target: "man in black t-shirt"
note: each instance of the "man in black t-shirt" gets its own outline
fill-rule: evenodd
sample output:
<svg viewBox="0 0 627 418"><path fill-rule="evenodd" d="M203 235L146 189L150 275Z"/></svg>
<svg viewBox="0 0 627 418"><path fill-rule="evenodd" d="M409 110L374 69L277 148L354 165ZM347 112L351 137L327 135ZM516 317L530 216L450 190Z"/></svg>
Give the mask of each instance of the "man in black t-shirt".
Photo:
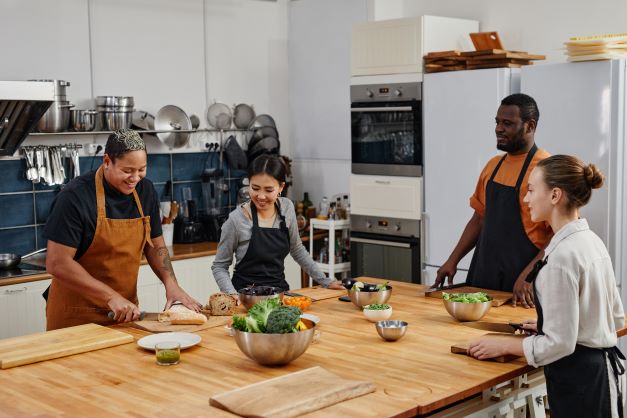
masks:
<svg viewBox="0 0 627 418"><path fill-rule="evenodd" d="M97 170L74 179L59 193L52 206L44 232L48 241L47 270L54 276L50 289L47 307L48 330L92 322L110 325L109 311L113 312L113 320L123 322L137 320L140 315L137 297L137 276L142 253L155 273L166 286L167 309L178 300L192 310L199 311L201 305L191 297L178 285L162 235L160 221L158 196L151 182L146 178L147 157L144 142L138 134L131 130L120 130L111 135L107 142L102 166Z"/></svg>

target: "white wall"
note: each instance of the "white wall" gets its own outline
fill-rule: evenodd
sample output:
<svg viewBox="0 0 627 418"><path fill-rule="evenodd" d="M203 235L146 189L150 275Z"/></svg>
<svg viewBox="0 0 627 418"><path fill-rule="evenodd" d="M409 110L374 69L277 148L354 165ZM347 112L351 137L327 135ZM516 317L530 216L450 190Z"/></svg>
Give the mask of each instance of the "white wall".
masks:
<svg viewBox="0 0 627 418"><path fill-rule="evenodd" d="M282 140L290 137L287 98L287 16L288 0L274 2L249 0L0 0L0 36L5 42L0 68L0 80L22 80L34 78L61 79L72 82L67 91L69 100L79 108L95 108L94 98L99 95L130 95L135 97L135 107L156 114L161 107L170 104L179 105L188 115L195 114L200 117L201 127L208 127L205 115L208 105L215 100L232 105L242 102L252 104L258 113L269 113L276 119ZM30 137L24 145L39 144L106 142L106 135ZM204 142L217 139L217 134L195 134L188 146L172 152L204 151ZM146 136L149 152L171 152L155 138ZM239 134L240 143L245 147L244 134ZM282 150L289 152L289 144L285 143Z"/></svg>

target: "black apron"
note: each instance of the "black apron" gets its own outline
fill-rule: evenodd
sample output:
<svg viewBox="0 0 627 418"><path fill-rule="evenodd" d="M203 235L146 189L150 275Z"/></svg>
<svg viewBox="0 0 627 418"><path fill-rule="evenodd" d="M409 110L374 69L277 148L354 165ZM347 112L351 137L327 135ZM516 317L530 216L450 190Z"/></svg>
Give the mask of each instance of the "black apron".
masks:
<svg viewBox="0 0 627 418"><path fill-rule="evenodd" d="M250 202L250 206L253 224L251 237L247 251L244 257L235 268L232 281L236 290L255 285L275 286L285 290L289 290L289 284L285 281L284 266L284 260L290 250L289 233L284 216L281 213L280 206L277 199L276 207L277 213L280 218L280 228L259 228L257 209L253 202Z"/></svg>
<svg viewBox="0 0 627 418"><path fill-rule="evenodd" d="M517 180L515 187L506 186L493 181L507 154L505 154L494 170L486 186L485 201L485 214L482 227L469 269L467 281L469 285L482 288L506 291L511 291L518 276L533 258L538 254L539 250L528 238L521 219L519 199L520 187L537 148L535 144L528 153Z"/></svg>
<svg viewBox="0 0 627 418"><path fill-rule="evenodd" d="M624 374L624 368L619 359L626 359L617 347L605 348L592 348L577 344L573 353L543 367L546 381L548 400L552 418L611 418L611 400L606 359L607 354L612 368L617 390L617 405L619 417L623 417L622 398L619 383L619 375ZM544 335L542 330L543 322L543 313L541 304L537 294L535 280L539 271L546 263L546 258L542 261L538 261L527 279L533 286L535 306L537 313L537 335Z"/></svg>

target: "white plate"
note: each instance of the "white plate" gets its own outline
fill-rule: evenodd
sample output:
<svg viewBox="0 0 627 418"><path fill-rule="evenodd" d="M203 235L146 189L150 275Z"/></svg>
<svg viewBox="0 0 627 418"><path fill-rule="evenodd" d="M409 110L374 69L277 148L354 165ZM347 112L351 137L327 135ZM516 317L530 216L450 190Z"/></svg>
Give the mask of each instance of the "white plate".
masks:
<svg viewBox="0 0 627 418"><path fill-rule="evenodd" d="M147 336L142 338L137 341L137 344L141 347L148 350L154 350L157 343L174 341L180 343L180 348L183 349L191 347L197 344L201 341L201 337L197 334L184 332L168 332L164 333L160 333Z"/></svg>
<svg viewBox="0 0 627 418"><path fill-rule="evenodd" d="M307 313L303 313L300 317L311 321L315 324L317 324L320 322L320 318L318 316L311 314Z"/></svg>

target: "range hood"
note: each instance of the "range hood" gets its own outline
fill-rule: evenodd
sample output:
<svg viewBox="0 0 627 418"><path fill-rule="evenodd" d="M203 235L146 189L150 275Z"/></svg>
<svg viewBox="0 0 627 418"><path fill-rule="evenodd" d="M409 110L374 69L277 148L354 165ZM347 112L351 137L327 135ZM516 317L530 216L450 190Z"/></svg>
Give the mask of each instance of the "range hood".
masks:
<svg viewBox="0 0 627 418"><path fill-rule="evenodd" d="M0 81L0 156L13 155L18 148L53 102L55 93L54 82L48 81Z"/></svg>

